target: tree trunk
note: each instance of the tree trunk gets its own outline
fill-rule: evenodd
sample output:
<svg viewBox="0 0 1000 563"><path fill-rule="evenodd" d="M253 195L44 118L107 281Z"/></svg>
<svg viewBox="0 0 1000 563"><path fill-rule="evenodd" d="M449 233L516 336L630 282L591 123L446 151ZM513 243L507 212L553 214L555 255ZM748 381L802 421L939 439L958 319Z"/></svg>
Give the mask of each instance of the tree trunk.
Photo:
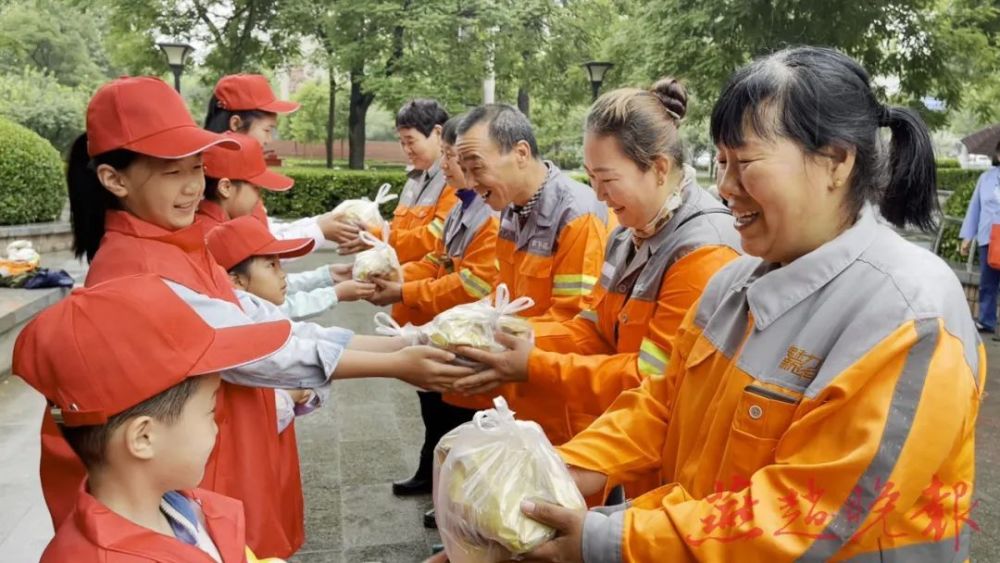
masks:
<svg viewBox="0 0 1000 563"><path fill-rule="evenodd" d="M366 120L367 111L375 97L373 93L363 91L362 81L364 77L363 71L351 71L351 86L348 124L349 134L349 169L360 170L364 169L365 152Z"/></svg>
<svg viewBox="0 0 1000 563"><path fill-rule="evenodd" d="M329 93L328 116L326 127L326 137L325 141L326 157L326 167L333 169L334 151L335 121L335 109L336 83L335 70L331 54L329 55L328 64L328 70L329 76L328 80L329 88Z"/></svg>
<svg viewBox="0 0 1000 563"><path fill-rule="evenodd" d="M530 96L526 86L521 86L518 88L517 99L517 104L518 108L524 115L530 119Z"/></svg>

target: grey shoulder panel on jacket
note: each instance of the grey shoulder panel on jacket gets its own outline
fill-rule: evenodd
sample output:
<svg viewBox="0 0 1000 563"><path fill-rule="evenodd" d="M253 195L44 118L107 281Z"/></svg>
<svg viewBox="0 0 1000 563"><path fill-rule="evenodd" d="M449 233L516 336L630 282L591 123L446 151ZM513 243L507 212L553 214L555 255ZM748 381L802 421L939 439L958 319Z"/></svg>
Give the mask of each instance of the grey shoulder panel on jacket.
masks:
<svg viewBox="0 0 1000 563"><path fill-rule="evenodd" d="M557 205L559 216L554 218L554 224L558 225L558 230L561 231L566 224L583 215L592 214L599 218L602 222L607 223L609 210L606 205L598 200L596 194L592 188L573 179L563 172L559 171L545 188L554 190L558 192Z"/></svg>

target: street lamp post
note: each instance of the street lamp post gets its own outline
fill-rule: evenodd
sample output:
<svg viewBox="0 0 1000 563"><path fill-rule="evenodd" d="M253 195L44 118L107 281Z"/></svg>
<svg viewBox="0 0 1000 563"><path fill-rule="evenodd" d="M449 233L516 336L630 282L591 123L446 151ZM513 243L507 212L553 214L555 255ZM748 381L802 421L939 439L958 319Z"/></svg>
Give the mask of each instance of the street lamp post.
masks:
<svg viewBox="0 0 1000 563"><path fill-rule="evenodd" d="M605 75L608 70L615 65L609 62L590 61L583 64L588 74L591 83L592 93L592 100L596 102Z"/></svg>
<svg viewBox="0 0 1000 563"><path fill-rule="evenodd" d="M174 76L175 89L178 93L181 90L180 79L187 59L193 51L193 47L185 43L179 43L163 42L156 44L166 56L168 64Z"/></svg>

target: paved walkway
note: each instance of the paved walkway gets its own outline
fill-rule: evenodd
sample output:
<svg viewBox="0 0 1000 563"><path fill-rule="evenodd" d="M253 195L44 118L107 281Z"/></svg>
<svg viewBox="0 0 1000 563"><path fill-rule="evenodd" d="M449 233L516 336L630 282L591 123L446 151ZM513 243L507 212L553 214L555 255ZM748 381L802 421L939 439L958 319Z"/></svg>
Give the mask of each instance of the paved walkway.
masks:
<svg viewBox="0 0 1000 563"><path fill-rule="evenodd" d="M307 543L293 561L316 563L410 563L422 561L438 534L422 529L421 514L430 504L430 498L398 499L391 494L390 481L413 472L423 431L414 390L393 380L361 380L335 383L332 405L297 421L306 504ZM43 506L37 478L38 443L37 434L42 400L19 380L11 377L0 383L0 552L6 561L35 561L51 534L47 513ZM982 531L974 533L974 561L1000 561L1000 393L988 394L979 417L977 492L980 503L972 515ZM316 320L324 324L336 323L360 332L371 332L371 317L377 309L365 303L343 305ZM315 267L336 257L330 253L317 253L294 264L296 269ZM989 341L991 365L1000 367L1000 344ZM989 389L1000 385L1000 369L991 369Z"/></svg>

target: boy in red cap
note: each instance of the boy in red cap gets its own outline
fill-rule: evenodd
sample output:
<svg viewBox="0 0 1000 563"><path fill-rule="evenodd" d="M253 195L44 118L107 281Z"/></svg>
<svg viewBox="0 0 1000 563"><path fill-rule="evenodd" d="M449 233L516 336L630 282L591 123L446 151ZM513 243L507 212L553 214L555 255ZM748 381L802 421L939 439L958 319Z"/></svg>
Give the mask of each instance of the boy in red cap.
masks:
<svg viewBox="0 0 1000 563"><path fill-rule="evenodd" d="M82 561L235 562L256 561L246 544L242 502L197 488L218 433L213 415L220 384L218 372L268 356L281 347L291 334L288 321L212 329L156 275L137 275L74 291L68 298L46 310L21 331L15 346L12 370L47 398L50 412L68 442L87 467L88 478L78 492L74 510L58 530L41 558L42 562Z"/></svg>
<svg viewBox="0 0 1000 563"><path fill-rule="evenodd" d="M314 241L309 238L277 240L262 222L251 216L245 216L224 223L212 229L207 238L208 247L216 260L229 274L241 306L245 313L258 322L295 318L294 303L286 299L287 279L280 260L303 256L313 249ZM330 384L326 383L314 389L275 390L279 433L285 430L295 417L306 414L325 403L330 393ZM308 326L311 337L339 343L351 337L351 332L337 327L324 327L310 323L298 323L300 335L302 326ZM338 286L359 282L341 282Z"/></svg>
<svg viewBox="0 0 1000 563"><path fill-rule="evenodd" d="M217 83L210 100L204 126L208 130L220 133L229 132L241 133L256 138L263 146L272 141L279 114L293 113L301 107L299 103L277 99L265 76L254 74L236 74L224 76ZM261 201L254 209L254 215L266 224L278 239L299 238L313 238L318 249L326 240L333 241L356 237L359 231L357 227L335 220L330 213L309 217L286 223L271 222Z"/></svg>
<svg viewBox="0 0 1000 563"><path fill-rule="evenodd" d="M202 226L206 235L214 228L229 220L251 215L261 200L261 190L286 191L293 186L295 180L267 169L261 144L253 137L229 132L223 136L239 141L241 148L235 151L214 147L206 150L203 156L206 181L204 196L196 215L196 222ZM374 293L374 285L345 279L335 285L332 267L322 266L311 271L290 274L286 277L288 291L286 312L290 318L298 320L318 315L341 301L352 301L369 297ZM313 242L306 251L295 256L307 254L316 246L314 239L307 239Z"/></svg>

